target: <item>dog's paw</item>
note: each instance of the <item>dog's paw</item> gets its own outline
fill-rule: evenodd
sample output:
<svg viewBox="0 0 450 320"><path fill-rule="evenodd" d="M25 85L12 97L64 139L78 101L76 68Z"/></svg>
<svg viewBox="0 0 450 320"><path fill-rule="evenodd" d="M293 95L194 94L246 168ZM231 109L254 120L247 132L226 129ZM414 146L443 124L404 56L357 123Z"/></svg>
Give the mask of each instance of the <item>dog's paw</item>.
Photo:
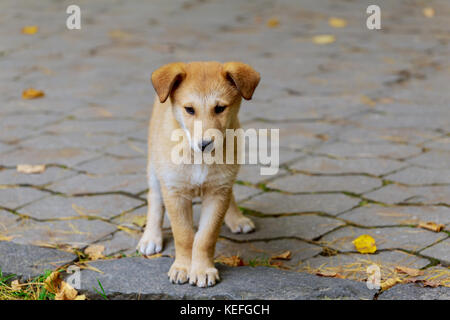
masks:
<svg viewBox="0 0 450 320"><path fill-rule="evenodd" d="M252 220L247 217L243 216L242 216L233 221L228 222L227 225L231 232L234 233L249 233L255 230L255 226Z"/></svg>
<svg viewBox="0 0 450 320"><path fill-rule="evenodd" d="M163 239L161 234L157 234L150 232L145 231L137 246L137 248L141 254L146 255L152 255L158 253L162 251L163 243Z"/></svg>
<svg viewBox="0 0 450 320"><path fill-rule="evenodd" d="M216 282L220 280L219 274L217 269L213 267L209 267L211 268L204 268L206 269L199 268L195 268L191 269L190 275L189 278L189 282L191 285L195 285L199 287L208 287L213 286L217 283Z"/></svg>
<svg viewBox="0 0 450 320"><path fill-rule="evenodd" d="M171 283L175 283L180 284L186 283L189 279L189 268L187 265L181 264L175 261L172 265L168 273L168 276Z"/></svg>

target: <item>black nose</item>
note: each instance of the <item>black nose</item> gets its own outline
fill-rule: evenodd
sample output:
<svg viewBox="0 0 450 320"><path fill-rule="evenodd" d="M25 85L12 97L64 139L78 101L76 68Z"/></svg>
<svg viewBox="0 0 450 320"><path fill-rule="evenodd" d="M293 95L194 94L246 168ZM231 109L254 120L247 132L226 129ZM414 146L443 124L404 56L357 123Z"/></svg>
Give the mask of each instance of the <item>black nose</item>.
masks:
<svg viewBox="0 0 450 320"><path fill-rule="evenodd" d="M202 140L202 145L201 143L202 149L203 152L209 144L210 145L213 141L211 140Z"/></svg>

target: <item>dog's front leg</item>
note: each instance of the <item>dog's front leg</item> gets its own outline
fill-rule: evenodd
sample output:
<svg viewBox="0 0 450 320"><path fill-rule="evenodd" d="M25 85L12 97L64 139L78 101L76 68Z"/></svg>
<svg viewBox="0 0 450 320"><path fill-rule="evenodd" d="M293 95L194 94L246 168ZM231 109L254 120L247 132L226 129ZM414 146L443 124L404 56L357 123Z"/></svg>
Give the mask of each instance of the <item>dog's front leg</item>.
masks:
<svg viewBox="0 0 450 320"><path fill-rule="evenodd" d="M175 243L175 260L168 273L169 278L171 282L181 284L187 282L189 278L189 273L191 264L192 248L194 237L193 221L192 202L192 198L185 194L187 192L179 192L162 188L164 201L170 221Z"/></svg>
<svg viewBox="0 0 450 320"><path fill-rule="evenodd" d="M215 247L222 223L230 201L231 193L231 188L221 188L217 190L208 190L203 192L202 207L202 212L197 233L196 233L193 247L191 268L190 273L190 284L200 287L213 286L219 278L218 270L214 266L214 255Z"/></svg>

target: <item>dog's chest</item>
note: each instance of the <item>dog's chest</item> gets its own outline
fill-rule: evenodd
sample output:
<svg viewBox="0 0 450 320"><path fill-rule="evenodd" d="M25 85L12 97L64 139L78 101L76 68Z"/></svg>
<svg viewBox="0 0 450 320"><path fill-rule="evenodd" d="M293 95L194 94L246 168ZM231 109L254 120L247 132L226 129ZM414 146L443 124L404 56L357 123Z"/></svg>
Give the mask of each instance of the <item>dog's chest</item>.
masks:
<svg viewBox="0 0 450 320"><path fill-rule="evenodd" d="M199 164L195 164L191 166L190 175L190 183L193 185L202 185L206 180L208 175L209 167L206 165Z"/></svg>

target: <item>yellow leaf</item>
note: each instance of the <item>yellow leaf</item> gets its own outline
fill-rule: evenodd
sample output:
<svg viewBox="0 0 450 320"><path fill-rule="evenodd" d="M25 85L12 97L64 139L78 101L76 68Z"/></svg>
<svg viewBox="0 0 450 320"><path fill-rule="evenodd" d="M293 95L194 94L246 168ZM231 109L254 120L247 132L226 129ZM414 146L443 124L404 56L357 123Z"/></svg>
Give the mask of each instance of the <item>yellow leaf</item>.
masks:
<svg viewBox="0 0 450 320"><path fill-rule="evenodd" d="M286 251L278 255L272 256L271 259L277 259L286 260L290 260L291 258L291 253L290 251Z"/></svg>
<svg viewBox="0 0 450 320"><path fill-rule="evenodd" d="M104 257L103 252L105 249L106 248L102 245L92 245L88 247L84 250L84 252L87 256L88 255L91 260L97 260Z"/></svg>
<svg viewBox="0 0 450 320"><path fill-rule="evenodd" d="M221 256L216 259L215 262L221 263L230 266L235 267L239 266L243 266L244 264L243 260L238 256L225 257Z"/></svg>
<svg viewBox="0 0 450 320"><path fill-rule="evenodd" d="M335 38L333 35L317 35L319 36L314 36L312 39L315 44L323 45L325 44L329 44L335 42L336 39Z"/></svg>
<svg viewBox="0 0 450 320"><path fill-rule="evenodd" d="M18 280L15 280L11 282L11 287L13 291L19 291L21 290L21 286Z"/></svg>
<svg viewBox="0 0 450 320"><path fill-rule="evenodd" d="M319 276L326 277L343 278L345 277L336 272L330 271L317 271L315 274Z"/></svg>
<svg viewBox="0 0 450 320"><path fill-rule="evenodd" d="M423 271L418 269L401 266L398 266L394 269L397 271L401 273L408 274L409 276L416 277L420 275L423 275Z"/></svg>
<svg viewBox="0 0 450 320"><path fill-rule="evenodd" d="M434 222L420 222L419 225L420 228L422 228L435 232L439 232L443 230L445 226L444 224L438 224Z"/></svg>
<svg viewBox="0 0 450 320"><path fill-rule="evenodd" d="M147 256L143 256L146 257L148 259L153 259L162 257L162 254L160 253L155 254Z"/></svg>
<svg viewBox="0 0 450 320"><path fill-rule="evenodd" d="M342 28L346 26L347 25L347 21L344 19L334 17L330 17L328 21L329 25L334 28Z"/></svg>
<svg viewBox="0 0 450 320"><path fill-rule="evenodd" d="M20 164L18 165L17 166L17 172L28 174L34 174L41 173L45 171L46 167L45 165L32 165L24 164Z"/></svg>
<svg viewBox="0 0 450 320"><path fill-rule="evenodd" d="M280 23L278 19L276 18L272 18L267 21L267 26L271 28L273 28L278 27Z"/></svg>
<svg viewBox="0 0 450 320"><path fill-rule="evenodd" d="M60 275L59 272L54 271L48 276L44 282L44 286L46 290L50 292L55 294L59 291L59 287L61 283L61 280L59 276Z"/></svg>
<svg viewBox="0 0 450 320"><path fill-rule="evenodd" d="M355 245L355 247L358 252L365 254L368 253L372 253L376 252L377 249L375 243L375 239L373 238L369 235L362 235L360 236L351 242Z"/></svg>
<svg viewBox="0 0 450 320"><path fill-rule="evenodd" d="M43 91L34 89L35 88L30 88L25 90L24 90L22 94L22 98L25 99L34 99L42 97L45 95Z"/></svg>
<svg viewBox="0 0 450 320"><path fill-rule="evenodd" d="M397 278L392 278L388 279L380 284L381 288L383 291L388 289L401 282L401 279Z"/></svg>
<svg viewBox="0 0 450 320"><path fill-rule="evenodd" d="M73 300L86 300L86 296L84 295L79 295Z"/></svg>
<svg viewBox="0 0 450 320"><path fill-rule="evenodd" d="M13 238L13 236L5 236L0 234L0 241L11 241Z"/></svg>
<svg viewBox="0 0 450 320"><path fill-rule="evenodd" d="M72 286L67 283L63 281L61 281L61 284L59 290L56 294L55 296L55 300L74 300L76 299L78 295L77 290L75 290Z"/></svg>
<svg viewBox="0 0 450 320"><path fill-rule="evenodd" d="M23 34L27 34L32 35L38 32L38 26L26 26L22 28L22 32Z"/></svg>
<svg viewBox="0 0 450 320"><path fill-rule="evenodd" d="M434 9L431 7L425 7L422 12L425 17L430 18L434 17L435 13Z"/></svg>

